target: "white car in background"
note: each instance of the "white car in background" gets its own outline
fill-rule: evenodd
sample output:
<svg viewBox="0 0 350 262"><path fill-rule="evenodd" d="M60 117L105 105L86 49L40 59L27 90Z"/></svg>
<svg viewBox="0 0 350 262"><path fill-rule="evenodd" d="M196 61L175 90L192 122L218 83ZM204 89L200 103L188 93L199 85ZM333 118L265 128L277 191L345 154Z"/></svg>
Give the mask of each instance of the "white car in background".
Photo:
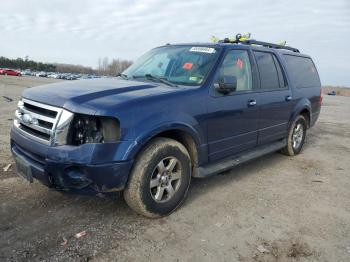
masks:
<svg viewBox="0 0 350 262"><path fill-rule="evenodd" d="M49 78L56 78L57 74L55 73L48 73L47 76Z"/></svg>
<svg viewBox="0 0 350 262"><path fill-rule="evenodd" d="M47 77L47 73L43 71L36 73L36 76L39 77Z"/></svg>
<svg viewBox="0 0 350 262"><path fill-rule="evenodd" d="M32 75L32 72L31 71L27 69L28 70L21 71L21 74L24 75L30 75L28 76Z"/></svg>

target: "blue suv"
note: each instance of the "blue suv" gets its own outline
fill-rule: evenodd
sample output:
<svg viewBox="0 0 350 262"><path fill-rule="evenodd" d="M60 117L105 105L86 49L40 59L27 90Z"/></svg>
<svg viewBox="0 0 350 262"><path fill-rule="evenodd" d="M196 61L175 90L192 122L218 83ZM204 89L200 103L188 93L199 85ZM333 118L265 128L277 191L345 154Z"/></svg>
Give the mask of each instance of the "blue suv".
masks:
<svg viewBox="0 0 350 262"><path fill-rule="evenodd" d="M312 59L295 48L251 40L233 42L225 40L217 43L167 45L153 49L144 55L125 71L116 78L106 78L57 83L26 89L19 102L11 134L11 148L16 164L18 173L31 182L35 179L53 189L81 194L106 195L122 192L128 205L140 214L150 217L159 217L169 214L182 204L187 194L192 177L205 177L222 172L248 160L273 152L278 151L290 156L298 154L302 149L307 129L314 125L319 115L322 100L320 79Z"/></svg>

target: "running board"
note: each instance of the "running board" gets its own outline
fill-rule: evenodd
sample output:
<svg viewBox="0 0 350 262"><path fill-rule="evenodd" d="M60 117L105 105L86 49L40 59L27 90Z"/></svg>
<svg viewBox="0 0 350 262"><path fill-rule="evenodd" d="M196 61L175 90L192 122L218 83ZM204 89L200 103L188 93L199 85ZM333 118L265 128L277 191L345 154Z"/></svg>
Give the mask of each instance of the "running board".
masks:
<svg viewBox="0 0 350 262"><path fill-rule="evenodd" d="M272 143L267 145L261 146L248 152L238 156L231 157L217 163L207 165L202 167L198 167L196 172L194 172L194 177L206 177L220 173L230 169L236 166L267 154L272 153L281 149L285 147L287 143L285 138L283 140Z"/></svg>

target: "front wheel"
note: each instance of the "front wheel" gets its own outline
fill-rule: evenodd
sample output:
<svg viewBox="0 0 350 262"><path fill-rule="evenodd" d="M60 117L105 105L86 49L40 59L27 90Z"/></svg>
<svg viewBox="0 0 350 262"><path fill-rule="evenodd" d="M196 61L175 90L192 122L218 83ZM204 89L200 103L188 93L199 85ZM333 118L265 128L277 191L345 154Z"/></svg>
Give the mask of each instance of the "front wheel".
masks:
<svg viewBox="0 0 350 262"><path fill-rule="evenodd" d="M166 138L156 138L148 144L138 156L136 160L126 188L124 191L124 197L128 205L139 214L152 218L164 216L169 214L182 204L187 194L191 178L191 161L187 150L182 144L174 140Z"/></svg>
<svg viewBox="0 0 350 262"><path fill-rule="evenodd" d="M303 146L305 140L307 127L307 122L304 116L300 115L299 114L294 120L290 127L288 132L287 143L286 147L281 150L282 153L289 156L293 156L299 154Z"/></svg>

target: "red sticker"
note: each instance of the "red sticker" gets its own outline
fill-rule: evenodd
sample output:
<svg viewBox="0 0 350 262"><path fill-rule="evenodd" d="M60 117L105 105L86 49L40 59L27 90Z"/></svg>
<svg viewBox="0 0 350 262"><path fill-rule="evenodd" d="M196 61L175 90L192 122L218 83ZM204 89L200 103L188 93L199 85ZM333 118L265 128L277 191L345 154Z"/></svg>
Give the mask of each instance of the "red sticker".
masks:
<svg viewBox="0 0 350 262"><path fill-rule="evenodd" d="M183 69L188 70L192 69L193 65L193 63L190 63L188 62L183 65Z"/></svg>
<svg viewBox="0 0 350 262"><path fill-rule="evenodd" d="M240 69L243 69L243 61L239 58L238 57L236 64Z"/></svg>

